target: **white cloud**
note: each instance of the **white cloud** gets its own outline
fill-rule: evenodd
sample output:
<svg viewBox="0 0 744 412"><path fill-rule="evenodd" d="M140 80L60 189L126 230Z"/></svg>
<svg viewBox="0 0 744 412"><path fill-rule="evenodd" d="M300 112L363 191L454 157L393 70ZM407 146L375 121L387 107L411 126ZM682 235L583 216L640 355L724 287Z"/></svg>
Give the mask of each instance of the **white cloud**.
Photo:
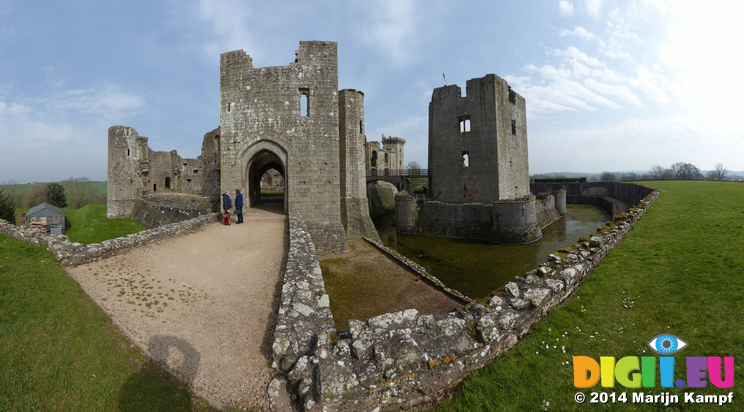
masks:
<svg viewBox="0 0 744 412"><path fill-rule="evenodd" d="M571 17L574 13L574 8L573 4L565 0L561 0L559 3L559 11L561 16L567 17Z"/></svg>
<svg viewBox="0 0 744 412"><path fill-rule="evenodd" d="M592 66L603 66L604 64L594 57L590 57L586 54L582 52L575 47L570 46L565 50L556 49L551 53L557 57L563 57L571 61L575 61L582 62L588 64Z"/></svg>
<svg viewBox="0 0 744 412"><path fill-rule="evenodd" d="M581 38L587 40L595 40L596 36L588 31L582 27L577 26L571 31L564 29L560 30L559 35L563 37L569 36Z"/></svg>
<svg viewBox="0 0 744 412"><path fill-rule="evenodd" d="M382 134L389 136L404 137L414 132L427 131L428 129L428 117L412 116L399 122L386 126L380 127L375 130L376 134ZM376 140L371 136L367 136L368 140Z"/></svg>
<svg viewBox="0 0 744 412"><path fill-rule="evenodd" d="M116 121L127 115L138 113L144 109L146 103L144 97L124 90L119 85L108 85L103 87L93 88L83 88L62 90L54 93L49 97L42 98L38 101L60 112L73 111L100 116L104 121Z"/></svg>
<svg viewBox="0 0 744 412"><path fill-rule="evenodd" d="M374 3L371 15L372 23L364 32L364 37L367 43L374 45L396 61L406 63L413 58L412 50L415 43L416 19L415 0L379 0Z"/></svg>
<svg viewBox="0 0 744 412"><path fill-rule="evenodd" d="M615 97L632 104L642 106L643 104L631 89L623 85L614 85L603 83L591 78L586 78L583 84L588 88L601 94Z"/></svg>
<svg viewBox="0 0 744 412"><path fill-rule="evenodd" d="M595 19L599 18L601 5L601 0L584 0L584 3L587 14L588 14Z"/></svg>

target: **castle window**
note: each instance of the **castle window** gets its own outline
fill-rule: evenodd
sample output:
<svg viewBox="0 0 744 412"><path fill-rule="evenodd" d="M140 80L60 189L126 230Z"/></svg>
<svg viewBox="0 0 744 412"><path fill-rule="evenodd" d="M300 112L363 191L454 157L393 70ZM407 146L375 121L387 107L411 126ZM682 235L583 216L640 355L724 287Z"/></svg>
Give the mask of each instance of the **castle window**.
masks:
<svg viewBox="0 0 744 412"><path fill-rule="evenodd" d="M309 116L309 89L299 89L300 93L300 112L301 116L305 116L305 117Z"/></svg>
<svg viewBox="0 0 744 412"><path fill-rule="evenodd" d="M377 163L376 165L377 159L377 151L373 151L372 153L371 160L371 167L377 167Z"/></svg>
<svg viewBox="0 0 744 412"><path fill-rule="evenodd" d="M187 179L186 182L186 186L188 189L190 182L191 184L191 179Z"/></svg>
<svg viewBox="0 0 744 412"><path fill-rule="evenodd" d="M127 149L127 155L129 158L130 154L130 149Z"/></svg>
<svg viewBox="0 0 744 412"><path fill-rule="evenodd" d="M228 103L227 110L229 113L231 110L231 103Z"/></svg>
<svg viewBox="0 0 744 412"><path fill-rule="evenodd" d="M193 171L193 175L198 175L198 169L194 169Z"/></svg>
<svg viewBox="0 0 744 412"><path fill-rule="evenodd" d="M182 166L182 172L185 172L186 166L187 168L187 163L184 163Z"/></svg>
<svg viewBox="0 0 744 412"><path fill-rule="evenodd" d="M359 126L360 134L364 134L363 126L363 122L361 119L359 122Z"/></svg>
<svg viewBox="0 0 744 412"><path fill-rule="evenodd" d="M156 185L157 184L153 184L153 191L156 191L157 190Z"/></svg>
<svg viewBox="0 0 744 412"><path fill-rule="evenodd" d="M469 155L467 151L463 151L462 154L462 166L465 167L469 167Z"/></svg>
<svg viewBox="0 0 744 412"><path fill-rule="evenodd" d="M512 120L511 123L511 129L512 135L516 135L516 124L515 120Z"/></svg>
<svg viewBox="0 0 744 412"><path fill-rule="evenodd" d="M466 116L462 117L458 117L460 133L470 132L471 130L471 125L470 116Z"/></svg>
<svg viewBox="0 0 744 412"><path fill-rule="evenodd" d="M217 154L220 154L221 147L220 146L220 136L218 135L216 135L214 139L214 149Z"/></svg>
<svg viewBox="0 0 744 412"><path fill-rule="evenodd" d="M385 153L385 163L388 163L388 153Z"/></svg>
<svg viewBox="0 0 744 412"><path fill-rule="evenodd" d="M170 177L165 177L165 187L170 189L171 187L171 182Z"/></svg>
<svg viewBox="0 0 744 412"><path fill-rule="evenodd" d="M508 94L509 101L514 104L516 104L516 93L511 89L513 88L509 87Z"/></svg>

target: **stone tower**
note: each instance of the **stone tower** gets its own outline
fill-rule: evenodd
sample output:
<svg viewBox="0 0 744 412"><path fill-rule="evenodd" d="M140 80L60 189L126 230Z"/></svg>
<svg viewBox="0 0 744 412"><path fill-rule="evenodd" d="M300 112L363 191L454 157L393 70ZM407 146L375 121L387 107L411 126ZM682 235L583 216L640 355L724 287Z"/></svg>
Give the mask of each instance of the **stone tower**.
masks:
<svg viewBox="0 0 744 412"><path fill-rule="evenodd" d="M301 43L294 62L286 66L254 68L251 57L241 50L221 54L220 90L221 104L220 120L221 130L221 190L242 188L250 203L260 197L260 177L272 167L282 173L285 181L285 209L300 212L320 253L347 250L346 236L341 218L341 203L339 147L339 106L337 44L333 42L310 41Z"/></svg>
<svg viewBox="0 0 744 412"><path fill-rule="evenodd" d="M454 85L434 89L429 109L429 187L432 200L452 203L471 202L488 203L525 198L530 196L525 99L511 89L505 80L493 74L469 80L466 86L466 97L461 97L461 88Z"/></svg>
<svg viewBox="0 0 744 412"><path fill-rule="evenodd" d="M403 170L405 167L403 151L405 140L398 137L386 137L382 136L382 142L383 150L385 150L386 169L391 170Z"/></svg>
<svg viewBox="0 0 744 412"><path fill-rule="evenodd" d="M130 218L135 202L138 198L140 189L147 186L150 165L149 160L148 138L137 134L134 128L122 126L114 126L108 129L108 168L107 179L108 183L107 204L107 218Z"/></svg>
<svg viewBox="0 0 744 412"><path fill-rule="evenodd" d="M374 238L379 238L377 232L373 225L369 216L369 207L366 192L365 152L366 138L364 131L364 96L362 92L350 89L344 89L339 92L339 141L341 204L341 220L348 236L364 236Z"/></svg>

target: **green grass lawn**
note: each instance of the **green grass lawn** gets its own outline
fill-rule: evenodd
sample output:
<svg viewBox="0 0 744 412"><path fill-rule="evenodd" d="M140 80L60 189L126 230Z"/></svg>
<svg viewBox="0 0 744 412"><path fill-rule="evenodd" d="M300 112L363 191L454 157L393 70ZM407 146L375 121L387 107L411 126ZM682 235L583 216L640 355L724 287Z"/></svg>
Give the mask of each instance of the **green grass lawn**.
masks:
<svg viewBox="0 0 744 412"><path fill-rule="evenodd" d="M99 243L105 240L112 239L145 230L143 226L129 219L109 219L106 217L107 207L105 204L89 204L79 209L63 209L68 218L70 225L69 230L65 233L70 239L70 241L85 244Z"/></svg>
<svg viewBox="0 0 744 412"><path fill-rule="evenodd" d="M744 326L744 241L744 209L741 205L744 195L744 184L728 182L674 181L643 183L661 189L662 194L621 244L607 256L595 273L584 279L578 293L562 307L556 308L534 328L533 332L516 347L465 380L460 392L437 407L437 411L544 411L645 410L744 410ZM690 344L675 355L675 379L687 380L685 358L696 356L733 356L736 360L734 389L719 389L708 383L708 388L660 388L658 360L656 360L656 388L630 389L616 383L614 388L603 388L600 384L588 389L576 389L573 384L572 356L587 356L599 361L599 357L650 356L660 358L645 345L661 333L674 334ZM679 404L668 406L632 404L577 404L573 396L581 391L589 398L591 392L642 393L679 395ZM734 406L684 404L684 392L712 395L734 394Z"/></svg>
<svg viewBox="0 0 744 412"><path fill-rule="evenodd" d="M102 311L61 268L50 253L40 247L27 244L0 233L0 378L0 411L172 411L213 410L208 404L192 395L189 389L153 362L126 338Z"/></svg>
<svg viewBox="0 0 744 412"><path fill-rule="evenodd" d="M7 188L14 189L16 195L22 195L26 193L30 188L32 184L17 184L13 185L0 185L0 189ZM97 193L104 195L107 195L107 181L91 181L91 184ZM60 184L64 186L67 183L63 182L54 182ZM52 181L48 183L53 183Z"/></svg>

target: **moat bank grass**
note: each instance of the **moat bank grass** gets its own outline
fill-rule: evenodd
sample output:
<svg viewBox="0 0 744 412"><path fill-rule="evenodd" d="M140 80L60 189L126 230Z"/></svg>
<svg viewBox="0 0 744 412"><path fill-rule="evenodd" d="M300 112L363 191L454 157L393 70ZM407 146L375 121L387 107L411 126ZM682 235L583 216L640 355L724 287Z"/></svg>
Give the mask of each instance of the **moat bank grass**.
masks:
<svg viewBox="0 0 744 412"><path fill-rule="evenodd" d="M464 381L460 392L437 407L437 411L506 411L655 410L744 410L744 329L741 325L744 314L744 256L741 239L744 235L744 209L740 206L744 195L744 184L727 182L665 181L644 183L662 189L662 194L621 244L609 254L595 273L584 279L578 293L562 307L554 309L519 345ZM736 360L734 389L718 389L708 382L708 388L657 388L629 389L616 383L614 388L595 387L579 390L573 386L572 356L588 356L598 360L602 355L619 359L625 356L658 356L645 345L660 333L674 334L690 344L675 355L675 379L687 380L685 358L689 356L733 356ZM578 391L590 397L590 392L625 393L632 398L632 392L678 395L680 404L666 406L643 404L596 404L577 404L573 398ZM684 404L684 392L722 396L734 391L734 405L724 409L716 405Z"/></svg>
<svg viewBox="0 0 744 412"><path fill-rule="evenodd" d="M79 209L63 209L68 218L70 225L70 229L64 234L69 237L71 242L78 242L84 244L90 244L99 243L105 240L112 239L125 236L145 230L143 226L129 219L109 219L106 217L107 207L105 204L89 204Z"/></svg>
<svg viewBox="0 0 744 412"><path fill-rule="evenodd" d="M45 410L126 411L170 411L213 410L206 402L192 395L188 388L151 361L121 333L103 312L59 266L52 255L41 247L30 245L0 233L0 377L0 410L7 411Z"/></svg>

